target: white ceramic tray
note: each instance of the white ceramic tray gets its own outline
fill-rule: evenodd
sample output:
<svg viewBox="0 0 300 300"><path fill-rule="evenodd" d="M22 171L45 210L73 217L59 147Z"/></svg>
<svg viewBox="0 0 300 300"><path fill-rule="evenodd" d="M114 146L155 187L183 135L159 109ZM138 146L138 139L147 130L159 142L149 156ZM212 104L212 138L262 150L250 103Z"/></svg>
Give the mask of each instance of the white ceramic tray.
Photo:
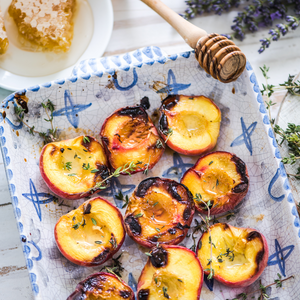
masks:
<svg viewBox="0 0 300 300"><path fill-rule="evenodd" d="M272 283L279 273L283 277L295 275L295 278L284 283L284 289L268 288L270 299L292 300L299 299L300 290L299 275L300 262L299 231L300 223L287 177L280 159L280 154L268 120L267 114L254 73L250 64L237 81L229 84L223 84L207 75L198 65L191 51L166 57L157 47L148 47L117 57L86 60L76 67L71 77L41 85L18 92L25 94L29 99L28 105L29 111L26 120L38 130L46 130L50 124L44 121L45 115L40 103L49 99L55 104L54 123L59 129L61 139L87 134L93 135L97 138L104 119L115 110L121 107L138 104L141 98L148 96L151 103L149 114L153 115L163 99L169 94L204 95L213 99L222 111L221 131L216 149L235 153L247 164L250 177L250 188L246 197L235 210L235 217L228 222L234 226L255 228L262 232L267 239L270 251L269 262L261 277L263 285ZM1 116L0 131L2 151L10 187L11 194L33 290L36 299L51 300L65 299L74 289L78 282L93 272L99 271L101 267L88 268L75 265L66 260L59 252L54 241L53 228L60 216L83 202L83 200L63 202L71 207L59 206L53 202L53 197L39 174L38 161L42 143L39 137L30 135L27 130L16 118L13 111L14 101L14 93L2 102L2 110L6 115L5 120ZM147 258L142 248L127 237L119 253L123 252L121 260L125 269L122 277L135 289L138 278ZM148 176L160 176L179 180L182 175L197 159L177 154L168 149ZM122 176L113 180L110 187L100 193L118 207L122 205L115 197L119 190L129 195L140 181L146 177L142 174L136 174L131 177ZM216 282L204 280L201 299L233 299L237 293L253 290L258 287L258 282L245 289L231 289ZM191 237L185 239L182 245L193 246Z"/></svg>

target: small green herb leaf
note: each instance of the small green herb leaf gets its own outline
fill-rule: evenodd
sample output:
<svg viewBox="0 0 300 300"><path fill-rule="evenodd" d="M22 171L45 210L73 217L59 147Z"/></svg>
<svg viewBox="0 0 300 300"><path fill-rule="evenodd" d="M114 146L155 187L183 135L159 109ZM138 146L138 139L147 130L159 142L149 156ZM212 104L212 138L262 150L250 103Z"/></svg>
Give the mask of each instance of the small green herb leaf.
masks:
<svg viewBox="0 0 300 300"><path fill-rule="evenodd" d="M143 216L143 213L139 213L135 215L134 218L139 218Z"/></svg>
<svg viewBox="0 0 300 300"><path fill-rule="evenodd" d="M85 170L89 170L90 166L89 162L88 164L84 163L83 162L82 168Z"/></svg>
<svg viewBox="0 0 300 300"><path fill-rule="evenodd" d="M71 170L72 168L72 162L65 162L67 163L63 164L63 169L66 170Z"/></svg>
<svg viewBox="0 0 300 300"><path fill-rule="evenodd" d="M90 141L88 137L86 136L83 137L83 142L86 143L90 143Z"/></svg>

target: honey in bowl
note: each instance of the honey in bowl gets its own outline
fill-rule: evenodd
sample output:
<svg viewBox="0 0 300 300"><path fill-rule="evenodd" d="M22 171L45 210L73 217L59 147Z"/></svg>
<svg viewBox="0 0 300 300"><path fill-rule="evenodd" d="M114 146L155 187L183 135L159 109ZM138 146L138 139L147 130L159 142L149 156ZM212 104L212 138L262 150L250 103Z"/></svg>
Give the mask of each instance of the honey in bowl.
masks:
<svg viewBox="0 0 300 300"><path fill-rule="evenodd" d="M51 1L21 0L13 0L9 7L8 12L13 19L17 26L19 34L27 40L36 45L41 47L41 50L56 51L68 51L71 45L73 34L73 24L72 19L75 8L76 2L75 0L55 0Z"/></svg>
<svg viewBox="0 0 300 300"><path fill-rule="evenodd" d="M0 56L0 68L1 68L14 74L29 77L35 77L46 76L63 70L75 64L80 58L87 48L93 36L94 23L92 10L87 0L55 0L51 1L39 0L0 0L0 5L4 15L5 24L10 45L6 53ZM34 6L37 13L23 17L22 18L15 3L26 2L26 5L39 2L39 6L43 6L44 12L39 8ZM54 22L55 15L58 21ZM51 25L48 27L47 21ZM37 28L41 29L41 33ZM43 4L44 2L49 4Z"/></svg>

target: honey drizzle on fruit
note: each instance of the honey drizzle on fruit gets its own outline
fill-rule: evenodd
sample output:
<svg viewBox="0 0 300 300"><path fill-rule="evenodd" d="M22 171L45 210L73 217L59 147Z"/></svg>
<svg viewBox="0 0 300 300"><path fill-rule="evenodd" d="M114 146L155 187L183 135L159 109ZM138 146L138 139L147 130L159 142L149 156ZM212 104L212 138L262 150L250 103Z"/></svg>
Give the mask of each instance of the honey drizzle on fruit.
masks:
<svg viewBox="0 0 300 300"><path fill-rule="evenodd" d="M84 241L79 241L78 238L77 233L75 237L77 241L77 244L87 244L88 246L92 245L95 246L99 245L99 246L103 247L102 244L106 244L105 241L106 240L109 233L104 230L105 226L106 225L101 226L93 217L89 216L86 215L83 210L83 215L81 219L80 219L78 215L74 215L72 218L72 229L74 230L78 230L82 225L83 229L85 226L89 226L93 233L98 232L97 236L100 236L91 240L93 241L86 241L86 235ZM109 242L114 250L117 246L117 242L113 234L109 235L111 236ZM84 230L89 231L89 228Z"/></svg>
<svg viewBox="0 0 300 300"><path fill-rule="evenodd" d="M178 299L178 295L179 296L182 294L183 286L183 280L179 278L172 276L172 274L166 273L162 271L157 271L153 274L151 286L154 286L157 294L164 297L164 298L171 299ZM175 293L175 298L174 296Z"/></svg>

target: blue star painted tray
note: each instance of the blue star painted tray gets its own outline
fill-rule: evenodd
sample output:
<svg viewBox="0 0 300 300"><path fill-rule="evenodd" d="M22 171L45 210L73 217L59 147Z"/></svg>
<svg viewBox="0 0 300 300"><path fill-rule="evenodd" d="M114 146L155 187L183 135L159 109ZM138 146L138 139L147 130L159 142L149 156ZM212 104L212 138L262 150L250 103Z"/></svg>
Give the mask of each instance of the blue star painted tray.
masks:
<svg viewBox="0 0 300 300"><path fill-rule="evenodd" d="M62 200L54 202L54 197L40 176L38 164L43 140L37 135L31 135L28 130L17 118L14 112L15 100L21 95L28 97L28 111L26 122L40 131L46 131L51 125L43 120L47 117L40 103L49 99L55 104L54 124L59 130L60 139L71 138L83 134L93 135L99 139L99 131L106 117L118 108L138 104L141 98L148 96L151 104L148 114L153 115L165 97L171 94L203 95L213 99L220 108L222 113L221 130L216 149L235 153L247 164L250 178L250 187L247 196L235 209L235 216L228 222L234 226L255 228L264 234L267 239L270 251L268 265L260 278L265 286L275 281L278 273L284 278L295 274L295 278L284 282L284 288L269 287L266 292L272 300L299 300L300 288L299 272L300 266L300 249L299 245L300 223L287 177L271 127L255 75L249 63L243 73L237 81L229 84L223 84L206 74L196 61L193 52L188 52L167 56L156 47L148 47L121 56L83 61L75 68L71 77L29 88L11 95L2 102L0 125L1 144L11 195L33 291L36 299L51 300L65 299L74 289L77 283L93 272L99 271L101 267L84 267L73 264L61 255L55 243L53 229L60 216L82 203L85 199L74 201L65 200L63 205L58 205ZM127 237L119 253L123 253L121 260L124 270L122 277L136 291L137 280L147 259L144 250ZM184 156L167 149L159 163L149 172L148 176L158 176L179 180L185 171L195 163L197 157ZM114 196L120 191L125 195L130 195L136 186L146 175L138 173L131 177L122 176L113 179L109 187L98 194L106 198L124 212L121 201ZM259 285L258 281L248 288L228 288L213 280L204 280L201 299L233 299L238 293L254 291ZM193 240L190 236L181 243L189 248L193 246Z"/></svg>

